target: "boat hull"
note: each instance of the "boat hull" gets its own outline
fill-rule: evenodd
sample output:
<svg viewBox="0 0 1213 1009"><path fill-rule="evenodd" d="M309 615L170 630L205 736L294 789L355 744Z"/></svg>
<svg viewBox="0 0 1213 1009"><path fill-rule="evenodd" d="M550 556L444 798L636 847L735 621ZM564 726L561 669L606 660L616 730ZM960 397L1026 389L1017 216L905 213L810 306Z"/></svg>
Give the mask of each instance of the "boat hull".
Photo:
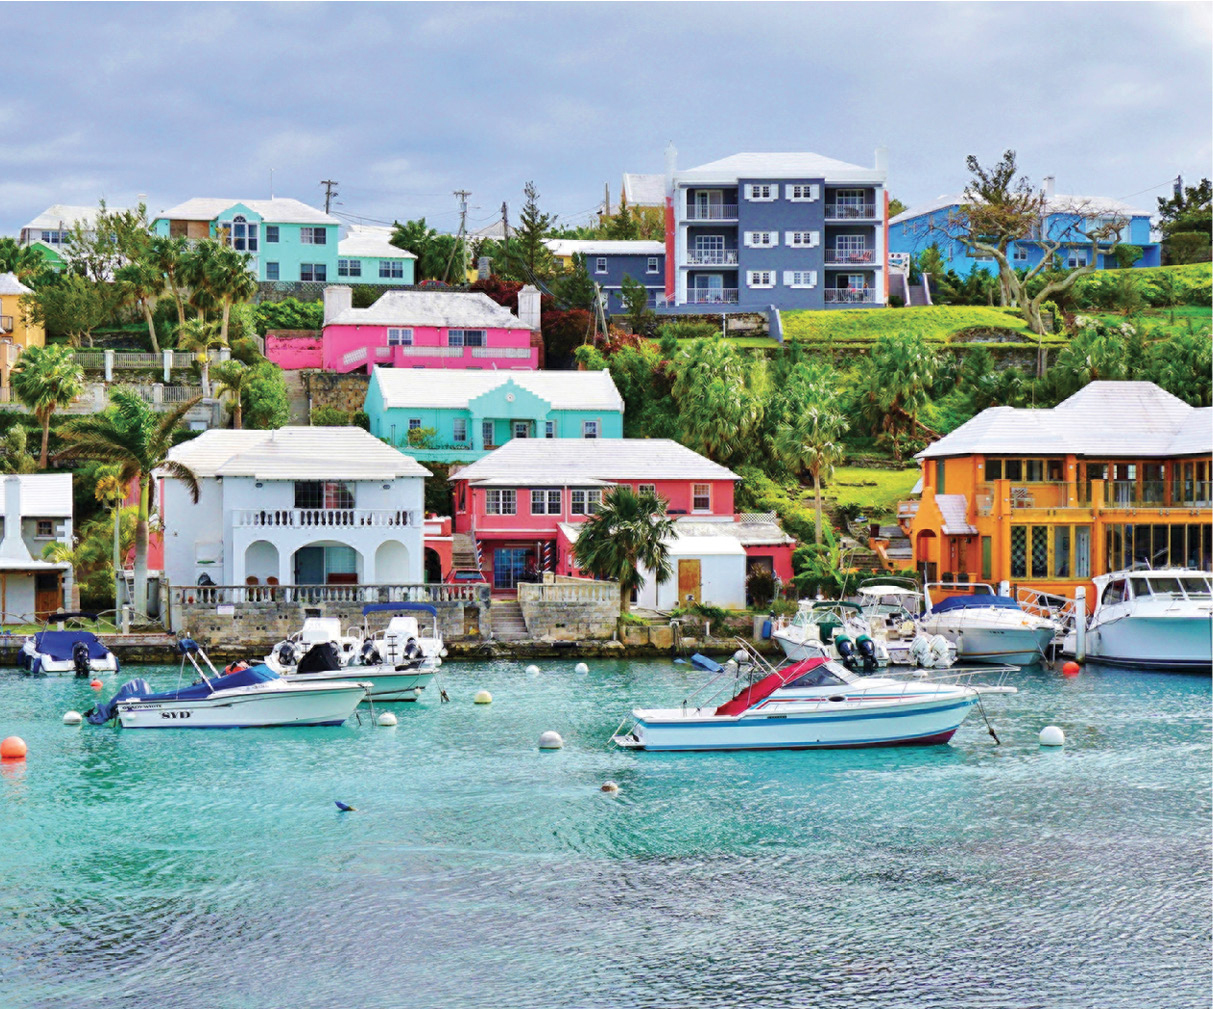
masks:
<svg viewBox="0 0 1213 1009"><path fill-rule="evenodd" d="M118 704L118 718L123 728L142 729L165 728L241 728L339 725L349 718L366 694L365 684L347 682L311 687L292 685L287 689L217 692L207 697L198 699L144 701L136 698Z"/></svg>
<svg viewBox="0 0 1213 1009"><path fill-rule="evenodd" d="M1209 672L1213 667L1213 624L1206 615L1178 617L1154 616L1127 616L1090 629L1086 636L1086 659L1106 664L1148 669Z"/></svg>
<svg viewBox="0 0 1213 1009"><path fill-rule="evenodd" d="M390 667L346 667L341 670L311 674L288 673L282 677L288 682L301 685L349 680L353 678L370 685L369 700L381 702L406 702L418 700L421 693L433 680L434 670L424 668L405 670L396 670Z"/></svg>
<svg viewBox="0 0 1213 1009"><path fill-rule="evenodd" d="M1024 666L1041 661L1056 632L1052 627L978 627L970 624L961 628L950 627L940 623L924 625L925 632L940 634L956 646L957 659L970 662L1004 664Z"/></svg>

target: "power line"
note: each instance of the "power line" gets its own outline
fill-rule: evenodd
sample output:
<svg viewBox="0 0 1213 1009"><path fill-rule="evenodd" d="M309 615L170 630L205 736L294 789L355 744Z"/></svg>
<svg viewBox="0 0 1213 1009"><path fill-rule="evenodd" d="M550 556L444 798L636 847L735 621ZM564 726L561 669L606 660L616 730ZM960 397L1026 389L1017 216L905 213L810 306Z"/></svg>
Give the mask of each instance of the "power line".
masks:
<svg viewBox="0 0 1213 1009"><path fill-rule="evenodd" d="M1173 186L1175 179L1169 179L1163 183L1144 189L1132 194L1118 198L1120 200L1127 200L1132 198L1132 197L1156 190L1165 186Z"/></svg>

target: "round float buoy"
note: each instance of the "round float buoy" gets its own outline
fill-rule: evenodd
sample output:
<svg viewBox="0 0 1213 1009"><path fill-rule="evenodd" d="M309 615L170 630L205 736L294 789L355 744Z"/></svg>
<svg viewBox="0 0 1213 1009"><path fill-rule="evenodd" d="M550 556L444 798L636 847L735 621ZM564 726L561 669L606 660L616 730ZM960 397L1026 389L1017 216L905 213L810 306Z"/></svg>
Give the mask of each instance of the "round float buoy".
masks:
<svg viewBox="0 0 1213 1009"><path fill-rule="evenodd" d="M531 664L526 667L525 672L530 676L535 676L540 674L540 669L536 664Z"/></svg>
<svg viewBox="0 0 1213 1009"><path fill-rule="evenodd" d="M98 690L102 689L103 685L102 681L98 679L94 679L90 681L89 685L93 690Z"/></svg>
<svg viewBox="0 0 1213 1009"><path fill-rule="evenodd" d="M492 703L492 696L488 690L479 690L474 696L473 700L475 704L487 705Z"/></svg>
<svg viewBox="0 0 1213 1009"><path fill-rule="evenodd" d="M588 665L584 662L578 662L575 667L575 673L580 674L584 674L588 673L589 669Z"/></svg>
<svg viewBox="0 0 1213 1009"><path fill-rule="evenodd" d="M1063 746L1065 742L1065 738L1063 730L1056 726L1047 726L1039 733L1039 741L1041 746L1052 747L1058 747Z"/></svg>
<svg viewBox="0 0 1213 1009"><path fill-rule="evenodd" d="M559 733L548 729L540 734L538 745L541 750L553 750L563 748L564 742Z"/></svg>
<svg viewBox="0 0 1213 1009"><path fill-rule="evenodd" d="M383 712L378 717L377 721L380 726L391 727L395 726L399 723L396 715L390 712Z"/></svg>
<svg viewBox="0 0 1213 1009"><path fill-rule="evenodd" d="M83 718L81 713L70 709L69 711L65 712L62 720L65 725L78 725L82 723Z"/></svg>
<svg viewBox="0 0 1213 1009"><path fill-rule="evenodd" d="M444 658L448 656L448 651L444 646L439 652L439 657Z"/></svg>
<svg viewBox="0 0 1213 1009"><path fill-rule="evenodd" d="M1080 673L1081 669L1080 665L1074 661L1066 661L1062 667L1062 674L1068 677L1076 676Z"/></svg>
<svg viewBox="0 0 1213 1009"><path fill-rule="evenodd" d="M16 736L11 736L0 741L0 759L7 760L21 760L25 758L27 754L27 746L24 740Z"/></svg>
<svg viewBox="0 0 1213 1009"><path fill-rule="evenodd" d="M619 785L613 781L606 781L601 787L601 792L611 793L615 793L619 792Z"/></svg>

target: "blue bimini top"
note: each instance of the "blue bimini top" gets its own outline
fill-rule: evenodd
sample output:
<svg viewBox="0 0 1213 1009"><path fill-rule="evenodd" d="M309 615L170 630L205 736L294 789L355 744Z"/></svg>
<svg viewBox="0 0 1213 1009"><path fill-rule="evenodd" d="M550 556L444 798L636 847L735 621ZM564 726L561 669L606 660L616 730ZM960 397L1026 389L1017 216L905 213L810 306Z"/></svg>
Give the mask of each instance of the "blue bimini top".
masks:
<svg viewBox="0 0 1213 1009"><path fill-rule="evenodd" d="M78 642L84 642L89 647L89 659L103 659L109 656L110 652L97 638L93 633L86 631L52 631L46 630L36 633L34 647L36 652L56 661L71 661L73 646Z"/></svg>
<svg viewBox="0 0 1213 1009"><path fill-rule="evenodd" d="M1010 597L984 593L979 595L965 596L955 596L944 599L932 605L931 611L937 613L970 608L994 608L1021 609L1018 601Z"/></svg>
<svg viewBox="0 0 1213 1009"><path fill-rule="evenodd" d="M260 664L212 679L210 686L204 681L176 690L142 696L145 701L165 701L199 699L206 698L216 691L237 687L248 686L277 679L278 675L263 664Z"/></svg>

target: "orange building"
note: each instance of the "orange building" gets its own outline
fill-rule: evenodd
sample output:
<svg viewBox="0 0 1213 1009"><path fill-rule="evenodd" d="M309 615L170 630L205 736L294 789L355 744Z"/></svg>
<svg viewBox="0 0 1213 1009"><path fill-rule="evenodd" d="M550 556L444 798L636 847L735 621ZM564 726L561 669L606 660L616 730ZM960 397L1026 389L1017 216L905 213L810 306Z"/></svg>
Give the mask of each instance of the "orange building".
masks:
<svg viewBox="0 0 1213 1009"><path fill-rule="evenodd" d="M1138 564L1213 569L1213 409L1192 407L1151 383L1096 381L1052 409L989 408L918 454L922 469L921 501L901 503L898 522L910 541L914 566L930 581L1007 583L1071 598L1077 585L1087 585L1089 605L1094 600L1092 577Z"/></svg>
<svg viewBox="0 0 1213 1009"><path fill-rule="evenodd" d="M21 301L22 296L33 293L31 289L25 285L13 273L0 273L0 339L24 347L45 345L45 331L41 325L28 322Z"/></svg>

